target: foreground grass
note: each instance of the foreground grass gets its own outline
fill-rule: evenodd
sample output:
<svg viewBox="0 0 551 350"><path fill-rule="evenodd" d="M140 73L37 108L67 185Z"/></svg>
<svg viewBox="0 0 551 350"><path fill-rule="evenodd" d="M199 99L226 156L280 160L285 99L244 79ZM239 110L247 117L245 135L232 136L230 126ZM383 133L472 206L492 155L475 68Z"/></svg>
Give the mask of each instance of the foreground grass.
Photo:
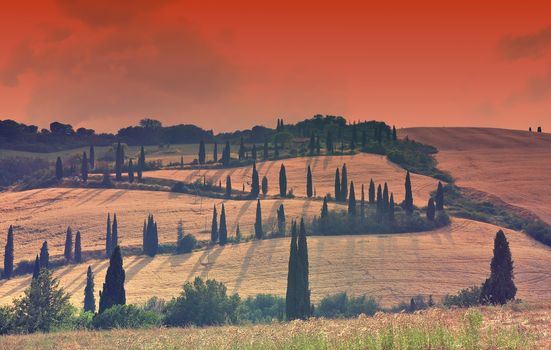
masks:
<svg viewBox="0 0 551 350"><path fill-rule="evenodd" d="M519 310L509 307L450 310L433 309L413 314L378 314L371 318L363 316L349 320L335 320L315 319L278 324L247 326L232 326L201 328L187 328L97 331L77 331L2 337L0 341L0 349L273 349L458 349L548 349L551 344L549 340L551 325L551 307Z"/></svg>

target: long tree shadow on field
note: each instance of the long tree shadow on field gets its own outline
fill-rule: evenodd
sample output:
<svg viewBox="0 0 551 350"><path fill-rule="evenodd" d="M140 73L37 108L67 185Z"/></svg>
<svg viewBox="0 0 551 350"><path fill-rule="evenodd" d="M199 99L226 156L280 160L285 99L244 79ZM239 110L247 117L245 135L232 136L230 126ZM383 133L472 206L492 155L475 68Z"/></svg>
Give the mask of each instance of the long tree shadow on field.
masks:
<svg viewBox="0 0 551 350"><path fill-rule="evenodd" d="M31 282L31 278L29 277L24 277L17 285L11 289L3 293L3 295L8 296L12 295L13 294L18 294L28 287L30 287Z"/></svg>
<svg viewBox="0 0 551 350"><path fill-rule="evenodd" d="M107 198L98 205L101 205L112 202L122 197L126 192L125 190L119 190Z"/></svg>
<svg viewBox="0 0 551 350"><path fill-rule="evenodd" d="M209 253L207 250L204 250L202 254L201 254L192 268L189 273L187 277L183 282L189 281L196 273L202 261Z"/></svg>
<svg viewBox="0 0 551 350"><path fill-rule="evenodd" d="M241 286L249 268L251 260L253 256L256 249L258 242L254 242L251 242L243 260L239 274L235 282L235 284L232 295L233 294L238 293L238 291Z"/></svg>
<svg viewBox="0 0 551 350"><path fill-rule="evenodd" d="M80 197L80 201L76 204L76 206L80 206L86 203L99 196L104 192L107 190L105 189L94 189L96 190L91 190L89 194L81 198Z"/></svg>
<svg viewBox="0 0 551 350"><path fill-rule="evenodd" d="M231 227L230 233L231 232L235 232L236 230L237 225L240 221L242 217L249 209L253 203L255 201L251 200L246 200L248 201L243 201L245 202L240 209Z"/></svg>
<svg viewBox="0 0 551 350"><path fill-rule="evenodd" d="M201 272L200 277L204 279L208 279L208 274L218 258L222 253L225 248L224 246L218 246L212 249L207 249L208 253L206 257L206 262L201 263L204 267L203 271Z"/></svg>
<svg viewBox="0 0 551 350"><path fill-rule="evenodd" d="M20 197L14 202L17 203L24 201L33 197L39 194L48 190L50 189L48 188L41 188L43 189L35 190L29 190L27 194L27 195ZM25 192L27 192L26 190Z"/></svg>
<svg viewBox="0 0 551 350"><path fill-rule="evenodd" d="M131 267L127 269L126 270L126 281L130 280L135 276L143 269L152 262L154 258L152 257L146 256L142 256L138 258L137 257L137 262Z"/></svg>

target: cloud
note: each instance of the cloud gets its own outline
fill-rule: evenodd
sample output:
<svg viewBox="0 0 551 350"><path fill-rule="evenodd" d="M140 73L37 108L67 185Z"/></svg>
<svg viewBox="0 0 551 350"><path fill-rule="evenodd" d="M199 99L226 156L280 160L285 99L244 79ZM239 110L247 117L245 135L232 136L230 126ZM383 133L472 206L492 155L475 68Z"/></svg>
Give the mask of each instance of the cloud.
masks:
<svg viewBox="0 0 551 350"><path fill-rule="evenodd" d="M514 60L522 58L538 58L545 55L551 47L551 25L535 33L518 36L509 36L501 40L499 44L499 49L502 55L507 59Z"/></svg>

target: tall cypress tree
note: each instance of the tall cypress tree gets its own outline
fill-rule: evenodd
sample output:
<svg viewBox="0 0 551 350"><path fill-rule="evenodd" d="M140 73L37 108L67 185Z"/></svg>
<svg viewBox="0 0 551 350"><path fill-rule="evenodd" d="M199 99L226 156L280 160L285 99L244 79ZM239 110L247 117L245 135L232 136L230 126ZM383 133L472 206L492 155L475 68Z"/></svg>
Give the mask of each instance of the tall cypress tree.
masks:
<svg viewBox="0 0 551 350"><path fill-rule="evenodd" d="M147 224L145 219L144 221L142 237L142 250L144 254L146 253L147 249L148 242L147 229ZM148 218L149 220L149 215Z"/></svg>
<svg viewBox="0 0 551 350"><path fill-rule="evenodd" d="M259 195L260 191L259 180L259 176L256 167L256 162L253 162L252 178L251 183L251 197L256 199Z"/></svg>
<svg viewBox="0 0 551 350"><path fill-rule="evenodd" d="M286 197L287 193L287 185L286 170L284 165L282 164L280 169L279 176L279 182L280 196L282 197Z"/></svg>
<svg viewBox="0 0 551 350"><path fill-rule="evenodd" d="M311 314L310 292L309 285L309 265L307 241L304 221L302 218L301 220L297 246L297 254L299 270L298 286L297 291L298 301L297 308L298 314L297 316L302 319L307 319Z"/></svg>
<svg viewBox="0 0 551 350"><path fill-rule="evenodd" d="M76 263L81 263L82 261L82 253L81 240L81 236L80 231L77 231L76 235L75 242L74 259Z"/></svg>
<svg viewBox="0 0 551 350"><path fill-rule="evenodd" d="M384 211L383 198L382 193L382 189L380 183L377 188L376 208L376 215L379 220L381 219Z"/></svg>
<svg viewBox="0 0 551 350"><path fill-rule="evenodd" d="M134 181L134 168L132 159L129 160L128 169L128 179L129 183L133 183Z"/></svg>
<svg viewBox="0 0 551 350"><path fill-rule="evenodd" d="M497 305L498 304L502 305L515 298L517 289L514 283L513 260L508 242L503 231L499 230L496 235L494 242L493 256L490 267L491 272L490 276L483 284L481 289L480 302Z"/></svg>
<svg viewBox="0 0 551 350"><path fill-rule="evenodd" d="M121 181L122 177L122 171L124 159L121 143L119 141L117 144L115 160L115 165L116 181Z"/></svg>
<svg viewBox="0 0 551 350"><path fill-rule="evenodd" d="M111 251L112 253L113 249L119 245L118 240L118 223L116 213L114 213L113 221L112 225L111 238Z"/></svg>
<svg viewBox="0 0 551 350"><path fill-rule="evenodd" d="M286 302L286 316L288 320L292 320L297 318L297 309L298 303L297 288L298 270L297 266L298 258L298 245L297 247L298 236L296 222L292 222L291 236L290 251L288 267L288 277L287 281Z"/></svg>
<svg viewBox="0 0 551 350"><path fill-rule="evenodd" d="M283 204L280 204L279 208L277 210L277 214L278 234L284 236L285 236L286 232L286 227L285 229L286 222L285 213Z"/></svg>
<svg viewBox="0 0 551 350"><path fill-rule="evenodd" d="M89 163L90 169L94 169L95 167L95 153L94 146L92 145L90 145L89 152Z"/></svg>
<svg viewBox="0 0 551 350"><path fill-rule="evenodd" d="M226 222L226 217L224 204L222 204L222 206L220 218L220 223L219 234L220 238L219 239L220 245L224 246L227 242L227 235L228 237Z"/></svg>
<svg viewBox="0 0 551 350"><path fill-rule="evenodd" d="M405 199L403 205L403 207L405 211L410 216L413 212L413 198L411 185L410 174L408 170L407 172L405 182Z"/></svg>
<svg viewBox="0 0 551 350"><path fill-rule="evenodd" d="M435 204L433 198L429 198L427 207L426 214L427 220L432 221L434 221L435 217Z"/></svg>
<svg viewBox="0 0 551 350"><path fill-rule="evenodd" d="M218 149L217 142L214 142L213 156L213 160L215 163L218 162Z"/></svg>
<svg viewBox="0 0 551 350"><path fill-rule="evenodd" d="M347 168L345 163L342 168L341 177L341 201L345 202L347 200L348 194L348 187L347 172Z"/></svg>
<svg viewBox="0 0 551 350"><path fill-rule="evenodd" d="M33 280L37 279L40 274L40 262L39 257L37 254L36 257L33 269L33 274L32 278Z"/></svg>
<svg viewBox="0 0 551 350"><path fill-rule="evenodd" d="M84 299L84 311L86 312L90 312L94 313L96 309L96 306L94 292L94 275L91 266L89 266L87 270L87 276L85 289L84 294L85 294Z"/></svg>
<svg viewBox="0 0 551 350"><path fill-rule="evenodd" d="M254 225L255 233L256 238L259 239L263 238L262 216L260 200L257 200L256 216Z"/></svg>
<svg viewBox="0 0 551 350"><path fill-rule="evenodd" d="M348 206L348 214L354 216L356 215L356 203L355 194L354 185L353 181L351 181L350 186L350 192Z"/></svg>
<svg viewBox="0 0 551 350"><path fill-rule="evenodd" d="M158 251L158 237L157 224L154 219L153 215L149 215L147 221L145 232L145 236L144 240L145 242L144 251L147 255L152 257L156 255Z"/></svg>
<svg viewBox="0 0 551 350"><path fill-rule="evenodd" d="M396 128L397 127L393 126L392 131L392 139L393 141L397 141L397 133Z"/></svg>
<svg viewBox="0 0 551 350"><path fill-rule="evenodd" d="M48 245L47 241L44 241L40 251L40 269L48 269L49 267L49 256Z"/></svg>
<svg viewBox="0 0 551 350"><path fill-rule="evenodd" d="M313 193L312 174L310 165L308 165L307 172L307 194L308 198L311 198L313 194Z"/></svg>
<svg viewBox="0 0 551 350"><path fill-rule="evenodd" d="M218 229L218 223L216 206L214 206L213 209L213 213L211 227L211 242L215 244L216 242L217 244L219 236Z"/></svg>
<svg viewBox="0 0 551 350"><path fill-rule="evenodd" d="M366 210L365 194L364 189L364 184L362 184L361 189L361 195L360 210L360 214L361 218L365 218Z"/></svg>
<svg viewBox="0 0 551 350"><path fill-rule="evenodd" d="M320 217L323 219L327 218L329 213L328 210L327 196L324 197L324 198L322 207Z"/></svg>
<svg viewBox="0 0 551 350"><path fill-rule="evenodd" d="M199 164L205 164L206 156L205 148L205 144L203 140L201 140L199 145L198 160Z"/></svg>
<svg viewBox="0 0 551 350"><path fill-rule="evenodd" d="M57 157L56 164L56 178L59 180L61 180L63 177L64 176L63 171L63 166L62 161L60 157Z"/></svg>
<svg viewBox="0 0 551 350"><path fill-rule="evenodd" d="M88 167L89 163L87 157L86 152L83 152L82 158L82 162L81 171L82 180L86 182L88 178Z"/></svg>
<svg viewBox="0 0 551 350"><path fill-rule="evenodd" d="M4 255L4 265L3 278L8 279L12 277L14 268L14 244L13 227L10 225L9 229L8 229Z"/></svg>
<svg viewBox="0 0 551 350"><path fill-rule="evenodd" d="M106 257L110 257L112 252L112 243L111 245L112 240L111 233L111 226L110 213L108 213L107 219L106 232L105 245L105 249Z"/></svg>
<svg viewBox="0 0 551 350"><path fill-rule="evenodd" d="M383 207L383 212L388 212L389 204L389 192L387 183L385 181L383 191L383 204L382 209Z"/></svg>
<svg viewBox="0 0 551 350"><path fill-rule="evenodd" d="M231 158L231 150L229 141L226 141L226 144L224 150L223 149L222 160L223 166L229 166Z"/></svg>
<svg viewBox="0 0 551 350"><path fill-rule="evenodd" d="M71 261L73 255L72 252L73 243L72 230L69 226L66 231L66 237L64 251L64 256L66 260L67 261Z"/></svg>
<svg viewBox="0 0 551 350"><path fill-rule="evenodd" d="M370 180L369 191L369 202L370 204L374 204L375 202L375 185L373 179Z"/></svg>
<svg viewBox="0 0 551 350"><path fill-rule="evenodd" d="M120 247L116 246L110 259L109 267L108 267L103 288L99 295L100 296L99 307L99 313L101 313L115 305L122 305L126 304L126 298L124 285L125 279L125 272L123 266L123 262Z"/></svg>
<svg viewBox="0 0 551 350"><path fill-rule="evenodd" d="M227 198L231 197L232 190L231 177L228 175L227 174L226 181L225 194Z"/></svg>
<svg viewBox="0 0 551 350"><path fill-rule="evenodd" d="M395 216L395 203L393 193L391 193L390 198L389 209L388 213L388 217L390 222L394 222Z"/></svg>
<svg viewBox="0 0 551 350"><path fill-rule="evenodd" d="M336 201L340 201L341 199L341 185L339 168L336 169L335 178L334 189L335 195L335 199Z"/></svg>
<svg viewBox="0 0 551 350"><path fill-rule="evenodd" d="M441 182L439 181L436 194L435 201L436 206L435 207L436 210L440 211L444 209L444 192L443 187Z"/></svg>
<svg viewBox="0 0 551 350"><path fill-rule="evenodd" d="M265 175L262 180L262 191L264 198L267 195L268 191L268 179Z"/></svg>

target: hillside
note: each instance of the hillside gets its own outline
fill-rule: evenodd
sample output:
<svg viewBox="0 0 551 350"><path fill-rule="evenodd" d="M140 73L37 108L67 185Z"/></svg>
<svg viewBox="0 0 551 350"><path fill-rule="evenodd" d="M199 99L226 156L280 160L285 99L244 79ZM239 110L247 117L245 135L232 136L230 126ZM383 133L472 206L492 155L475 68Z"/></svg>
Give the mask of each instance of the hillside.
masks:
<svg viewBox="0 0 551 350"><path fill-rule="evenodd" d="M345 291L355 294L366 294L374 296L385 305L393 305L418 294L431 295L438 299L447 293L454 293L463 288L482 282L488 276L494 236L499 227L468 220L454 219L451 226L428 233L383 235L309 237L310 285L314 302L329 294ZM159 255L154 258L139 256L125 257L124 264L127 275L126 287L128 303L141 303L153 296L169 299L179 293L184 282L197 276L212 278L224 282L231 293L236 292L244 296L268 292L280 295L285 293L289 251L289 238L249 242L182 255ZM506 231L515 263L516 284L518 288L518 298L534 302L551 299L551 273L548 268L551 263L551 248L541 245L519 232ZM68 292L73 294L72 301L76 306L82 303L86 267L91 264L96 274L96 284L99 288L103 280L108 261L102 260L61 268L55 272ZM0 282L0 302L5 303L22 292L29 285L30 275Z"/></svg>
<svg viewBox="0 0 551 350"><path fill-rule="evenodd" d="M551 224L551 185L551 159L548 154L551 147L551 134L542 134L513 130L477 128L412 128L399 130L398 135L438 147L439 151L436 157L439 169L449 172L456 179L458 186L467 187L495 195L507 203L533 212L546 222Z"/></svg>
<svg viewBox="0 0 551 350"><path fill-rule="evenodd" d="M287 187L297 196L306 197L306 175L308 164L312 167L313 183L317 196L322 197L329 192L334 197L335 170L347 164L348 181L354 181L357 199L359 199L362 183L366 186L366 197L370 179L374 179L375 185L388 183L390 191L394 193L397 202L401 202L404 197L404 181L406 173L404 169L389 161L384 156L362 153L354 155L336 156L321 156L294 158L282 160L259 162L257 168L260 178L267 175L270 193L279 193L279 173L281 164L285 164L287 179ZM222 180L222 186L225 186L226 175L230 175L232 179L232 186L239 189L244 182L247 191L250 187L252 166L226 169L196 170L160 170L143 173L147 177L166 179L188 182L201 181L205 175L207 180L217 184ZM426 176L412 174L412 188L415 205L426 206L430 193L436 189L438 181Z"/></svg>

